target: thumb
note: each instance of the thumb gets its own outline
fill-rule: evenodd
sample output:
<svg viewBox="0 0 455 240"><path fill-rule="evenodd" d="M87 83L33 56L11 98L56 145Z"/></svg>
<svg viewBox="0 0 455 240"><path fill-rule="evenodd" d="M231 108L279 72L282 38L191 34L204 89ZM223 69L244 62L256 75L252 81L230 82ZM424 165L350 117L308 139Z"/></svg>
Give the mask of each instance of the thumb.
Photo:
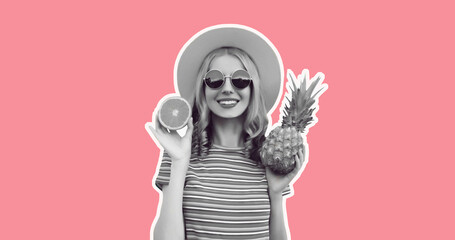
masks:
<svg viewBox="0 0 455 240"><path fill-rule="evenodd" d="M148 122L145 124L145 128L148 133L150 136L151 137L152 137L157 134L156 133L156 132L151 122Z"/></svg>

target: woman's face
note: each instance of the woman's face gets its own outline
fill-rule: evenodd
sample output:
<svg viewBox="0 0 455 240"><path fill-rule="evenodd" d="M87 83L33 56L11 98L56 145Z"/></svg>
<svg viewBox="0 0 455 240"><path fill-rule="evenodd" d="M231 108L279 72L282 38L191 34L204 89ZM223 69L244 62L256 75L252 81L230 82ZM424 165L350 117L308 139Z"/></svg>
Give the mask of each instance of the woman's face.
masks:
<svg viewBox="0 0 455 240"><path fill-rule="evenodd" d="M240 90L234 87L231 82L231 78L227 77L223 86L218 89L213 89L205 85L205 95L207 104L212 113L222 118L235 118L243 114L249 105L251 92L251 85L245 88ZM209 71L215 69L221 71L224 76L231 76L237 70L241 69L246 70L241 62L237 57L225 54L227 55L218 56L213 59L209 68Z"/></svg>

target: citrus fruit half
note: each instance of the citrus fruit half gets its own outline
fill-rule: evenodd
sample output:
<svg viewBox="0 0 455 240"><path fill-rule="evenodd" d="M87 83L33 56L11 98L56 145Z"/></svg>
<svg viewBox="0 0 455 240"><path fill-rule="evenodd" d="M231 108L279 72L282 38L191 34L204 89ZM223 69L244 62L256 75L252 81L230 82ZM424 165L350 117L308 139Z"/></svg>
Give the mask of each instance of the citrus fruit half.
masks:
<svg viewBox="0 0 455 240"><path fill-rule="evenodd" d="M190 105L184 98L178 97L170 97L164 101L160 109L158 118L161 124L165 127L170 130L177 130L183 128L186 124L191 115L191 109Z"/></svg>

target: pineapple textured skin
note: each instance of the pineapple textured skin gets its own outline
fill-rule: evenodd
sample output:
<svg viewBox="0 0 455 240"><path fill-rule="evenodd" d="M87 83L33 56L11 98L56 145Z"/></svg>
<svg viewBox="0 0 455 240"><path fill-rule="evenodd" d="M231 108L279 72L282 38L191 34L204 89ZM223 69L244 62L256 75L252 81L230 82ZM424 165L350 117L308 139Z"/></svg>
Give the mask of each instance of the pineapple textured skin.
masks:
<svg viewBox="0 0 455 240"><path fill-rule="evenodd" d="M292 71L288 70L287 92L281 106L281 126L276 126L266 138L260 150L260 154L261 160L264 166L269 168L275 173L285 175L292 171L296 165L295 159L299 151L304 149L302 134L306 134L308 128L312 126L317 122L316 113L318 109L318 98L328 88L328 84L322 84L324 77L324 73L317 73L310 81L308 69L304 69L297 79Z"/></svg>
<svg viewBox="0 0 455 240"><path fill-rule="evenodd" d="M263 165L271 169L273 172L284 175L290 172L294 169L296 164L295 159L296 154L297 155L298 151L303 149L303 139L302 137L295 127L286 127L278 126L271 131L269 135L264 142L261 151L261 160Z"/></svg>

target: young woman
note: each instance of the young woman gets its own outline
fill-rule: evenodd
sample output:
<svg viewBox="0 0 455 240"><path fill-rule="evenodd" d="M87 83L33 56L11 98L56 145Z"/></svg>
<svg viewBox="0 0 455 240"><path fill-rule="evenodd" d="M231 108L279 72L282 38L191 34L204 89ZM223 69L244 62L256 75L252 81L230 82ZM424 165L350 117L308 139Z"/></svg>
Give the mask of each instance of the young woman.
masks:
<svg viewBox="0 0 455 240"><path fill-rule="evenodd" d="M180 94L189 100L193 106L193 117L189 119L187 133L182 137L174 131L169 132L156 121L154 127L149 128L164 150L155 184L162 190L161 209L153 231L154 239L287 239L287 230L283 197L289 193L289 185L303 164L304 153L300 152L296 158L297 168L286 176L277 175L260 165L259 151L268 125L267 111L272 108L279 94L281 85L280 72L282 68L276 52L260 34L251 30L229 25L209 30L199 36L186 48L177 65L184 65L185 58L191 59L191 63L199 65L197 72L186 66L177 70L177 81ZM270 52L272 59L262 61L278 63L274 66L262 64L260 58L264 51ZM199 63L194 55L200 55L201 46L210 51ZM260 44L264 45L264 49L250 50Z"/></svg>

